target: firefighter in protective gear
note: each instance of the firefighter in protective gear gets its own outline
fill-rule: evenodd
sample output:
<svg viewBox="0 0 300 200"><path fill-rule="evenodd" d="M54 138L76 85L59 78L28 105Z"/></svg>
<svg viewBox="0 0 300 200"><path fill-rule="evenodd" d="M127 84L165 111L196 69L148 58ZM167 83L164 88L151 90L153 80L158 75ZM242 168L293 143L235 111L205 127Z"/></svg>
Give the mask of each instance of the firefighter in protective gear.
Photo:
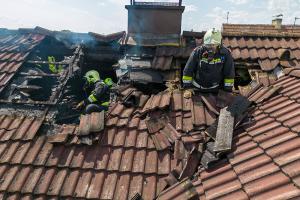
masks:
<svg viewBox="0 0 300 200"><path fill-rule="evenodd" d="M219 89L223 89L226 91L231 92L234 85L234 81L235 73L233 59L229 50L222 45L222 36L220 31L214 28L208 31L207 31L204 37L204 45L201 46L194 49L184 69L182 79L184 88L191 88L195 87L201 92L217 93Z"/></svg>
<svg viewBox="0 0 300 200"><path fill-rule="evenodd" d="M114 84L111 78L108 78L104 80L104 81L100 79L100 76L98 72L94 70L91 70L86 73L84 77L85 79L85 84L84 89L88 95L88 98L80 102L76 107L76 109L81 110L84 106L85 108L84 114L89 114L93 112L100 112L108 109L110 97L110 89L113 85Z"/></svg>

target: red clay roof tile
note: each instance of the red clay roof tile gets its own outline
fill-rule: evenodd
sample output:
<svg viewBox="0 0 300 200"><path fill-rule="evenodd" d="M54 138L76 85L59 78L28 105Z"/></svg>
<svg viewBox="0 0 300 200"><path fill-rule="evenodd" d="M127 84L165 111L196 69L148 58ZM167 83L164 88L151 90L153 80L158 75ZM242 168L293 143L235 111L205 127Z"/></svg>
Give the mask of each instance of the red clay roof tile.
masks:
<svg viewBox="0 0 300 200"><path fill-rule="evenodd" d="M73 194L75 190L79 177L80 173L79 170L73 170L69 172L65 180L61 189L60 194L62 196L73 196Z"/></svg>
<svg viewBox="0 0 300 200"><path fill-rule="evenodd" d="M36 140L32 142L31 141L31 146L28 152L24 158L25 159L21 162L26 165L27 164L32 164L35 160L38 155L39 155L41 150L44 145L45 139L45 137L40 137Z"/></svg>
<svg viewBox="0 0 300 200"><path fill-rule="evenodd" d="M56 171L56 169L54 168L49 168L44 171L40 177L40 178L34 190L34 193L37 194L46 194L47 190L48 192L48 187L49 187L52 180L55 175Z"/></svg>
<svg viewBox="0 0 300 200"><path fill-rule="evenodd" d="M26 143L21 143L18 148L16 152L15 153L14 157L12 158L10 162L13 164L20 164L23 160L25 157L25 156L30 149L31 145L31 143L29 142L24 142Z"/></svg>
<svg viewBox="0 0 300 200"><path fill-rule="evenodd" d="M61 169L63 170L59 170L55 175L52 180L48 190L47 195L54 196L58 196L62 187L64 181L67 175L68 171L67 169Z"/></svg>
<svg viewBox="0 0 300 200"><path fill-rule="evenodd" d="M244 185L245 190L249 195L250 199L252 196L253 198L258 197L262 193L274 188L286 185L288 182L289 184L289 178L279 171L278 171L255 180Z"/></svg>

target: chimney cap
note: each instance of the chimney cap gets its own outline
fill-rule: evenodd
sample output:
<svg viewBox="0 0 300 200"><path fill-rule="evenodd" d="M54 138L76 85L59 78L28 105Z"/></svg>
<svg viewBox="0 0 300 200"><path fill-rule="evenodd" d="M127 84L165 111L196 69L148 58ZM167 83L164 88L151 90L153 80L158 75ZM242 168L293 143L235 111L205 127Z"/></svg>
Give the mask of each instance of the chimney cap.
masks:
<svg viewBox="0 0 300 200"><path fill-rule="evenodd" d="M276 19L282 19L283 18L283 14L277 14L279 15L274 15L273 18Z"/></svg>
<svg viewBox="0 0 300 200"><path fill-rule="evenodd" d="M177 0L173 2L167 1L147 1L143 0L139 1L135 0L130 0L130 4L133 5L141 5L158 6L182 6L182 0Z"/></svg>

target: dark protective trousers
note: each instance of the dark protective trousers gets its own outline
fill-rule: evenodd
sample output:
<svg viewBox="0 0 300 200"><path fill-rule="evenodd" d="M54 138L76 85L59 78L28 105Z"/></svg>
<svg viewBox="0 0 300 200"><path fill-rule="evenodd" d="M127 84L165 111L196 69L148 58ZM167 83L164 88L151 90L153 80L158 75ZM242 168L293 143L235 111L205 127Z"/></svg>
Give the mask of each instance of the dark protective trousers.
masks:
<svg viewBox="0 0 300 200"><path fill-rule="evenodd" d="M85 110L85 114L91 114L93 112L100 112L104 110L105 111L107 111L108 107L95 104L90 104L86 106Z"/></svg>

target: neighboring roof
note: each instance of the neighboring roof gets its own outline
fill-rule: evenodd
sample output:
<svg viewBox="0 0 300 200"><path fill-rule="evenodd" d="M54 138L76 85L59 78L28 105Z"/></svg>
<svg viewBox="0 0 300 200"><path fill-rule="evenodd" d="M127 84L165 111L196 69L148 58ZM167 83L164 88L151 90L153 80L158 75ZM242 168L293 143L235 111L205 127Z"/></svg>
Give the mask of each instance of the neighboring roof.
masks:
<svg viewBox="0 0 300 200"><path fill-rule="evenodd" d="M294 25L281 25L281 28L277 28L273 25L269 24L223 24L222 29L223 32L225 36L257 36L264 37L262 36L269 37L299 37L300 35L300 26L298 25L292 26Z"/></svg>
<svg viewBox="0 0 300 200"><path fill-rule="evenodd" d="M259 64L262 70L268 71L273 70L276 66L280 64L285 67L299 66L300 60L300 39L294 38L278 38L258 37L254 36L250 37L231 36L225 37L223 38L223 42L226 47L230 48L233 57L236 61ZM292 61L291 64L288 62L283 62L288 60Z"/></svg>
<svg viewBox="0 0 300 200"><path fill-rule="evenodd" d="M300 26L282 25L280 29L274 27L274 25L262 24L223 24L222 28L223 44L231 50L233 58L237 65L245 65L249 68L260 68L265 71L272 71L276 66L289 67L300 66Z"/></svg>
<svg viewBox="0 0 300 200"><path fill-rule="evenodd" d="M0 34L0 92L1 92L19 69L23 63L26 58L30 53L33 49L36 46L46 37L39 34L22 34L14 32L12 33L6 33Z"/></svg>
<svg viewBox="0 0 300 200"><path fill-rule="evenodd" d="M292 70L295 72L282 78L272 85L282 87L278 94L265 102L257 104L254 110L251 114L253 117L253 122L246 126L244 131L239 133L235 133L232 152L226 156L226 161L223 162L209 170L202 170L199 174L198 181L193 183L200 196L200 200L207 199L291 199L296 199L300 197L300 184L299 180L300 174L300 155L300 141L299 137L300 125L300 109L299 92L300 78L299 74L300 70ZM249 98L257 99L256 96L266 92L262 90L259 90Z"/></svg>

